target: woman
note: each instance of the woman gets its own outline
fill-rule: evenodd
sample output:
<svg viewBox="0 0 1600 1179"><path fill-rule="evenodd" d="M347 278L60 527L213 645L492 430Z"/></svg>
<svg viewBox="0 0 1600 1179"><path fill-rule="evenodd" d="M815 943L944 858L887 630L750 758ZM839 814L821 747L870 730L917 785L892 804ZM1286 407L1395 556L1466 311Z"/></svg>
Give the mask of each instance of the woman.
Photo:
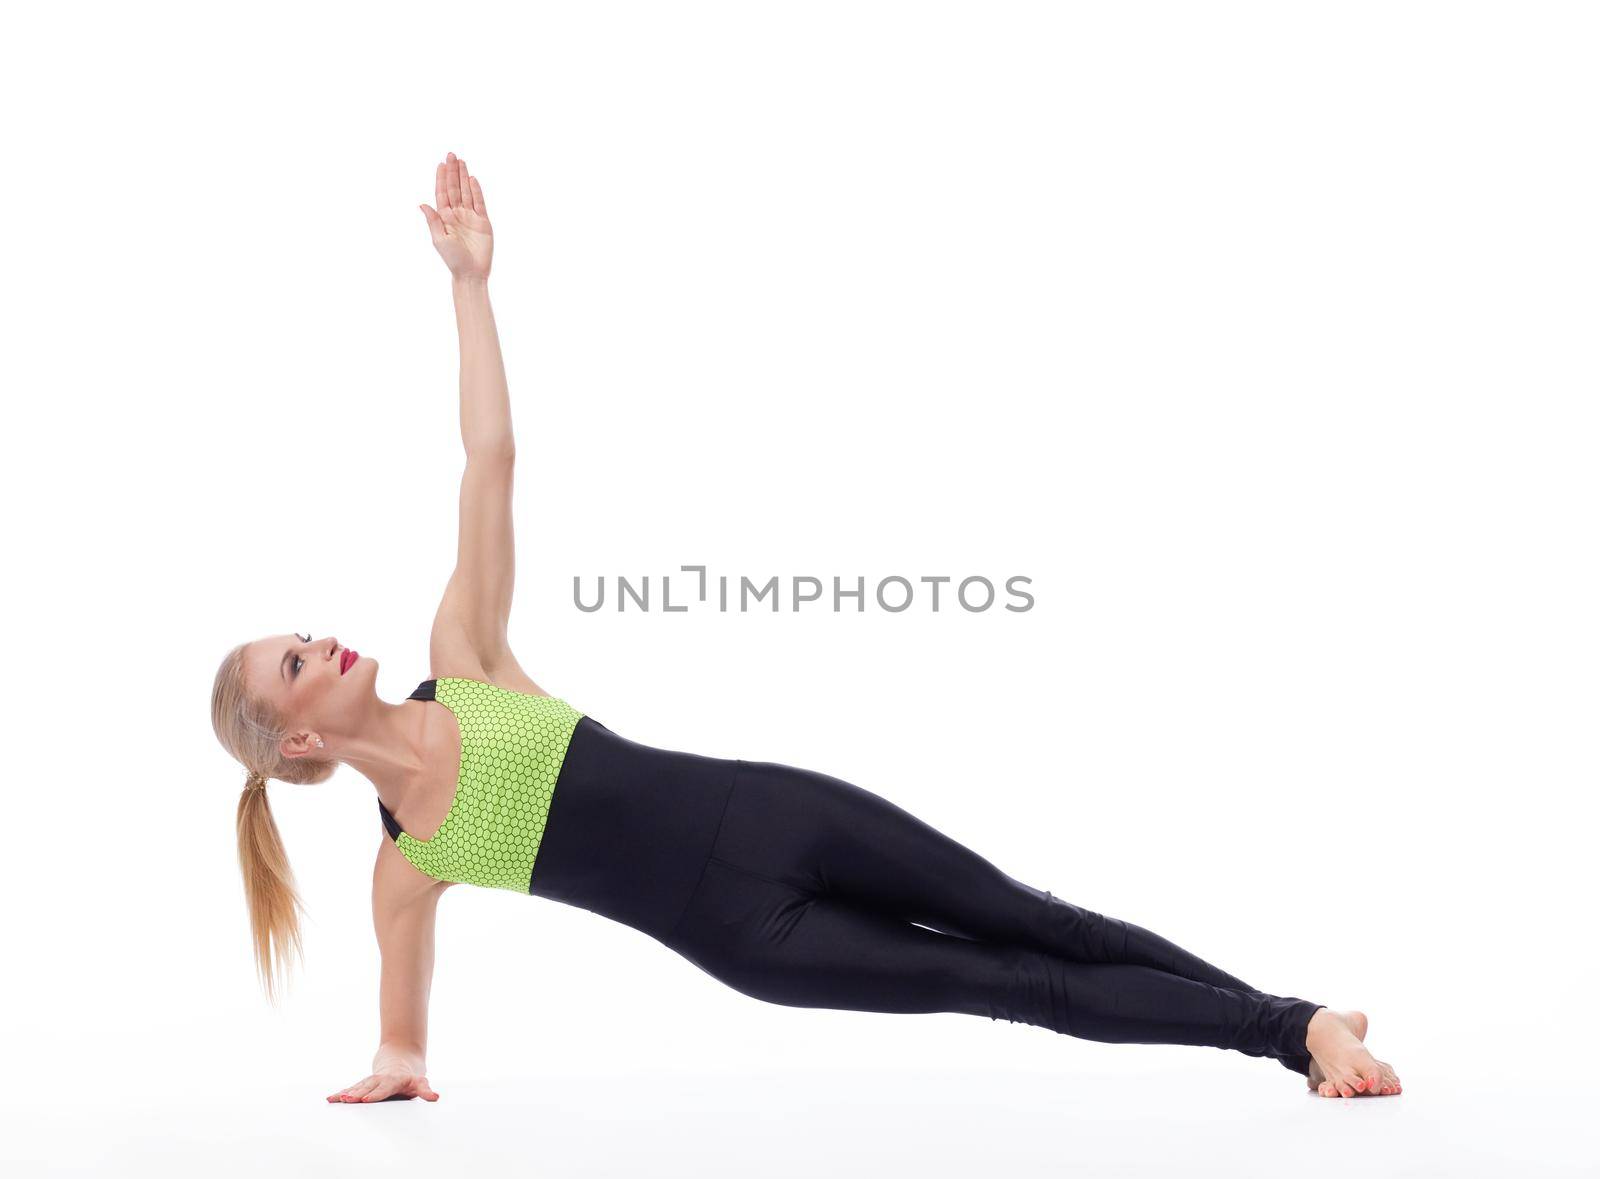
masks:
<svg viewBox="0 0 1600 1179"><path fill-rule="evenodd" d="M543 690L521 668L506 641L514 572L512 509L514 452L509 397L487 289L493 239L480 184L452 152L436 169L436 207L420 206L452 282L461 349L461 429L466 451L457 563L432 626L429 678L398 705L375 696L376 664L330 638L276 635L236 647L217 673L212 720L220 741L249 771L237 814L239 849L260 975L270 997L289 950L299 951L298 897L266 796L266 780L316 784L347 763L374 783L383 830L374 871L374 920L381 953L381 1041L370 1075L327 1100L364 1103L401 1095L437 1100L425 1076L426 1022L438 897L456 882L508 888L582 907L645 932L742 993L783 1005L891 1012L961 1012L1023 1022L1095 1041L1208 1045L1279 1060L1325 1097L1400 1093L1397 1075L1364 1048L1365 1016L1261 992L1142 927L1084 909L1024 884L880 796L826 774L768 762L713 758L636 744Z"/></svg>

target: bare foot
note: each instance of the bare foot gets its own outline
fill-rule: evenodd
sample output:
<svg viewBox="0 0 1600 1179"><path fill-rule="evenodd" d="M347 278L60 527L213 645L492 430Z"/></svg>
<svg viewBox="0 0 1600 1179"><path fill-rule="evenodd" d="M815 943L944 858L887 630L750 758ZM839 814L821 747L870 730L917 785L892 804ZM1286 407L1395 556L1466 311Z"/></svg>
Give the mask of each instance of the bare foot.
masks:
<svg viewBox="0 0 1600 1179"><path fill-rule="evenodd" d="M1377 1090L1366 1089L1360 1096L1393 1095L1401 1092L1401 1086L1397 1075L1388 1063L1378 1059L1381 1075ZM1368 1028L1368 1019L1359 1009L1334 1013L1346 1023L1357 1037L1364 1041ZM1318 1088L1327 1081L1319 1065L1313 1060L1309 1070L1316 1075L1314 1082L1308 1079L1312 1088ZM1336 1087L1330 1085L1324 1096L1340 1096Z"/></svg>
<svg viewBox="0 0 1600 1179"><path fill-rule="evenodd" d="M1358 1039L1364 1041L1368 1026L1367 1018L1364 1013L1357 1010L1349 1011L1333 1011L1332 1014L1344 1021ZM1308 1088L1320 1091L1328 1079L1317 1061L1313 1057L1307 1076Z"/></svg>
<svg viewBox="0 0 1600 1179"><path fill-rule="evenodd" d="M1390 1065L1371 1056L1362 1042L1367 1030L1367 1017L1360 1011L1337 1012L1322 1007L1314 1015L1307 1032L1307 1049L1312 1057L1307 1086L1325 1097L1394 1095L1402 1092L1399 1079Z"/></svg>

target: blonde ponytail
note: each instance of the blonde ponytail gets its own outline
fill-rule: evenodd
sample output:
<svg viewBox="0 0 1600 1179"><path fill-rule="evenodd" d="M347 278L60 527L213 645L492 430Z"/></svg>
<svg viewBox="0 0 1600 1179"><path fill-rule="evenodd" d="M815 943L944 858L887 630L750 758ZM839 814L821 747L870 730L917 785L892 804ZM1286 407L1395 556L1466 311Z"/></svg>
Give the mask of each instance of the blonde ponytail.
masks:
<svg viewBox="0 0 1600 1179"><path fill-rule="evenodd" d="M337 762L281 757L280 743L288 731L273 707L247 693L244 676L245 643L229 652L218 671L212 694L212 721L215 734L224 747L245 766L249 774L236 811L236 839L258 978L269 1000L277 1001L280 982L287 980L289 957L303 958L300 916L304 912L283 843L267 799L266 779L270 777L298 785L324 781L336 770Z"/></svg>
<svg viewBox="0 0 1600 1179"><path fill-rule="evenodd" d="M303 909L277 825L272 815L264 782L260 785L247 784L238 803L236 821L239 860L249 914L258 978L270 1000L276 1001L280 980L286 981L289 955L304 960L299 917Z"/></svg>

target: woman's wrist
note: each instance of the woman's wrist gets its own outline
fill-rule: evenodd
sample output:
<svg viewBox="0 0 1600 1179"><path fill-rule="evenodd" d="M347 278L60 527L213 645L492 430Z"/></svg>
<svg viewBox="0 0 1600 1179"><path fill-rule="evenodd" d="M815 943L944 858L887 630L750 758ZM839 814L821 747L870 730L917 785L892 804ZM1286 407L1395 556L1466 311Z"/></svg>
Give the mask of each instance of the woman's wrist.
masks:
<svg viewBox="0 0 1600 1179"><path fill-rule="evenodd" d="M488 275L476 276L465 276L452 274L452 288L459 291L463 290L467 291L487 289Z"/></svg>
<svg viewBox="0 0 1600 1179"><path fill-rule="evenodd" d="M425 1075L426 1071L424 1055L414 1050L400 1046L382 1045L374 1056L373 1063L373 1072L377 1073L389 1070L405 1071L418 1075Z"/></svg>

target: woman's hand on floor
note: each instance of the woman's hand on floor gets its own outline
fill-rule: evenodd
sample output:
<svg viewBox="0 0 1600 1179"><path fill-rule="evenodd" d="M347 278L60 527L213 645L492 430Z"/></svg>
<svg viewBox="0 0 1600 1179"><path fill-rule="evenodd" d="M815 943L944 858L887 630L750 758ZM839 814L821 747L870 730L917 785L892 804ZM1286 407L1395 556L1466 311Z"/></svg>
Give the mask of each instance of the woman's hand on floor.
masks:
<svg viewBox="0 0 1600 1179"><path fill-rule="evenodd" d="M436 168L436 209L424 204L419 206L425 215L434 245L454 277L458 279L487 280L492 262L493 236L480 185L476 177L469 175L465 163L451 152Z"/></svg>
<svg viewBox="0 0 1600 1179"><path fill-rule="evenodd" d="M436 1102L439 1096L429 1085L425 1075L402 1068L381 1070L327 1098L330 1103L359 1103L381 1101L391 1097L421 1098Z"/></svg>

